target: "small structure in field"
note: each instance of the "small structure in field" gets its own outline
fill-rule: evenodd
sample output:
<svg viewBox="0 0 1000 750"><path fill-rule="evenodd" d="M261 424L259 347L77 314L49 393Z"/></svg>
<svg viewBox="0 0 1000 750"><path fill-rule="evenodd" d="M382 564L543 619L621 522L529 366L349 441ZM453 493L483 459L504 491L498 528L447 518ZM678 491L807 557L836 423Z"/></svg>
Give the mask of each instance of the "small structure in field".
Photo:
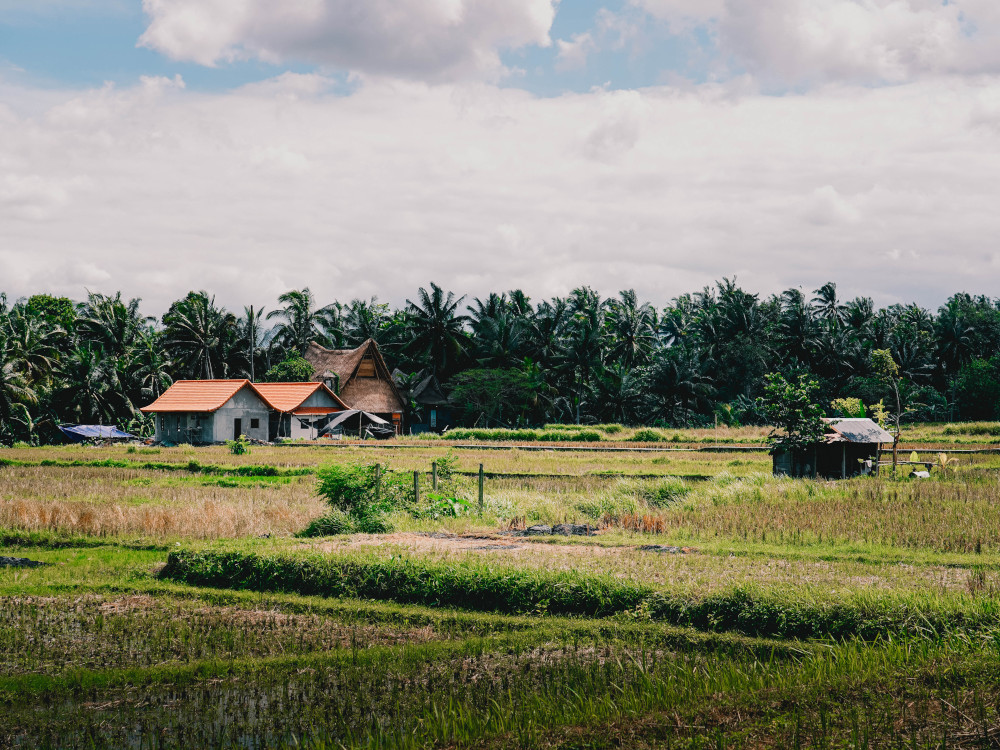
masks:
<svg viewBox="0 0 1000 750"><path fill-rule="evenodd" d="M155 415L155 441L160 442L199 444L220 443L244 435L253 440L272 441L278 438L313 438L319 433L315 423L347 408L346 404L322 383L278 383L254 384L245 379L225 379L221 380L178 380L153 403L142 408L142 412Z"/></svg>
<svg viewBox="0 0 1000 750"><path fill-rule="evenodd" d="M416 403L420 423L412 425L413 433L430 431L440 433L453 424L452 407L436 375L431 374L420 381L414 388L412 392L412 399Z"/></svg>
<svg viewBox="0 0 1000 750"><path fill-rule="evenodd" d="M375 341L370 338L355 349L345 349L331 350L312 342L302 356L313 366L313 380L323 383L353 408L377 416L393 425L397 434L402 433L405 402L397 388Z"/></svg>
<svg viewBox="0 0 1000 750"><path fill-rule="evenodd" d="M883 444L892 443L894 437L872 420L864 418L825 418L826 431L822 441L798 450L776 450L773 455L773 474L795 477L822 477L832 479L846 478L876 471Z"/></svg>
<svg viewBox="0 0 1000 750"><path fill-rule="evenodd" d="M269 418L269 440L273 441L279 438L300 439L314 439L320 436L330 419L349 408L346 403L324 384L316 382L278 382L276 383L257 383L253 385L272 409Z"/></svg>

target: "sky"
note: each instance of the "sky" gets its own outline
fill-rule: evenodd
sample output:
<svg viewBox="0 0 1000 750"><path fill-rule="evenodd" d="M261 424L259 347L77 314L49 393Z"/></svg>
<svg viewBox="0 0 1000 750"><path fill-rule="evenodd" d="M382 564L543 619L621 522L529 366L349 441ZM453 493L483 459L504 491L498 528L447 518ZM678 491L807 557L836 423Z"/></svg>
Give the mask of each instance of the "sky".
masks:
<svg viewBox="0 0 1000 750"><path fill-rule="evenodd" d="M728 276L762 297L795 286L808 292L832 280L843 297L870 296L880 305L914 301L934 310L956 291L1000 297L1000 2L985 0L282 0L0 0L0 287L11 299L40 292L82 298L88 290L142 297L144 313L158 315L190 289L205 289L226 307L273 306L281 292L309 287L321 302L376 297L397 307L431 281L470 298L519 287L536 301L586 284L609 296L629 287L659 306Z"/></svg>

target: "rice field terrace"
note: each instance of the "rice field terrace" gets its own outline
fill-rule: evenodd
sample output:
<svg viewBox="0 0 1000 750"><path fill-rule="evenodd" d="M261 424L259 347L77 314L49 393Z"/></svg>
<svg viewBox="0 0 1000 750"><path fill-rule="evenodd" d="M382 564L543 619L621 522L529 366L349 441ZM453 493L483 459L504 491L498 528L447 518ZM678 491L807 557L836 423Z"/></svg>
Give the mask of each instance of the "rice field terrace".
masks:
<svg viewBox="0 0 1000 750"><path fill-rule="evenodd" d="M959 454L924 480L893 474L835 482L773 478L766 451L664 451L530 450L502 440L483 445L417 438L371 446L252 447L250 455L233 455L224 447L0 448L0 747L105 748L967 748L1000 746L1000 454ZM990 444L989 425L929 426L905 449L933 462L932 444ZM331 481L377 476L373 504L363 512L336 503Z"/></svg>

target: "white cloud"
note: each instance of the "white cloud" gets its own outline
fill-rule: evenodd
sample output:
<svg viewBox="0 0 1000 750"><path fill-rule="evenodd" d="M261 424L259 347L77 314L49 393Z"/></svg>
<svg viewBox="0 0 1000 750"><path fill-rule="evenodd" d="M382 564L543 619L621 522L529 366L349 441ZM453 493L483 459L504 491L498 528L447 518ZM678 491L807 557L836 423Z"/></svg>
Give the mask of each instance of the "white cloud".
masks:
<svg viewBox="0 0 1000 750"><path fill-rule="evenodd" d="M959 289L996 295L1000 132L979 123L1000 103L1000 80L944 78L885 88L831 87L797 96L736 95L721 86L578 94L545 100L500 87L367 81L346 97L328 93L323 80L288 77L222 94L205 94L162 82L70 92L1 89L7 112L0 122L0 283L12 297L44 290L80 298L86 286L141 296L149 313L158 313L190 289L208 288L227 306L271 304L280 292L308 285L324 300L371 296L398 304L431 280L473 296L519 285L537 299L587 283L610 293L629 286L659 303L735 272L743 284L762 293L838 280L842 294L872 293L882 302L913 298L932 306ZM895 249L903 260L919 255L921 264L893 262Z"/></svg>
<svg viewBox="0 0 1000 750"><path fill-rule="evenodd" d="M573 35L570 41L559 39L556 43L558 49L556 67L560 70L566 70L579 69L585 67L588 55L597 49L593 36L588 32Z"/></svg>
<svg viewBox="0 0 1000 750"><path fill-rule="evenodd" d="M632 4L669 23L675 33L699 26L709 28L719 44L719 51L763 79L781 85L799 86L830 81L864 83L900 83L932 75L1000 73L1000 3L990 0L756 0L633 0Z"/></svg>
<svg viewBox="0 0 1000 750"><path fill-rule="evenodd" d="M373 74L432 81L498 77L505 72L499 57L500 50L550 44L549 33L558 0L306 0L244 0L236 4L228 0L142 0L150 22L139 43L175 58L210 66L228 60L254 58L270 62L297 60Z"/></svg>

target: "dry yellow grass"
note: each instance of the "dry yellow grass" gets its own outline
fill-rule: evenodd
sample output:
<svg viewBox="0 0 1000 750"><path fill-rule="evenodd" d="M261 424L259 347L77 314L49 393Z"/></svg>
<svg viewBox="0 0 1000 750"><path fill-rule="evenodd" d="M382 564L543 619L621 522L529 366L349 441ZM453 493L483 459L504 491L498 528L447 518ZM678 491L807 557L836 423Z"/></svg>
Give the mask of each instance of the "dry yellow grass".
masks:
<svg viewBox="0 0 1000 750"><path fill-rule="evenodd" d="M314 494L312 481L275 484L262 483L225 487L178 479L153 472L102 468L5 467L0 470L0 527L31 531L51 530L66 533L106 536L139 536L161 538L230 538L264 535L287 535L300 530L325 511L325 504Z"/></svg>

